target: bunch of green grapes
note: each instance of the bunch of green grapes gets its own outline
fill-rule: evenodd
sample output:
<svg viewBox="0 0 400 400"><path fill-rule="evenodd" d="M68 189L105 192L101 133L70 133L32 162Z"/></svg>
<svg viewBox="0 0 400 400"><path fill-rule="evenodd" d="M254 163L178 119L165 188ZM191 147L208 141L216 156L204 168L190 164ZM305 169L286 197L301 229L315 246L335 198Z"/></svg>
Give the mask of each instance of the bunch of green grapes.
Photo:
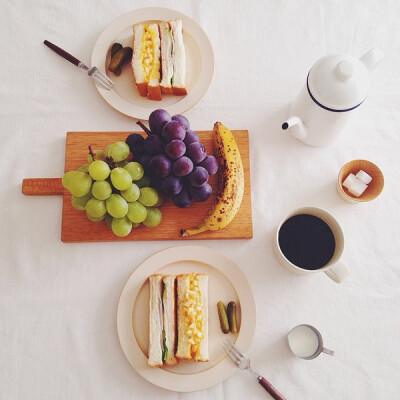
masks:
<svg viewBox="0 0 400 400"><path fill-rule="evenodd" d="M107 147L105 151L99 150L90 151L88 158L88 163L81 166L75 171L70 171L65 174L62 179L63 186L72 194L71 202L74 208L85 211L89 220L96 222L103 221L111 228L114 234L120 237L124 237L130 234L132 230L142 224L147 227L156 227L162 221L162 214L158 207L162 204L162 199L156 189L150 187L150 180L144 173L141 163L129 161L130 148L125 142L115 142Z"/></svg>

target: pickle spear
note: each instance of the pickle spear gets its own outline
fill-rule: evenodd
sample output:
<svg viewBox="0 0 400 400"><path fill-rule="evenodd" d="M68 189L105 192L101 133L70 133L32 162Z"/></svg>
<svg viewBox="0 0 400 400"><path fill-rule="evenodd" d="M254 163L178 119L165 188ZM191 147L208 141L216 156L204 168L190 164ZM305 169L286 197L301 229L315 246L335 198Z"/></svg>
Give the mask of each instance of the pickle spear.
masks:
<svg viewBox="0 0 400 400"><path fill-rule="evenodd" d="M232 301L228 303L227 312L228 316L229 326L230 332L235 333L239 332L238 331L237 323L236 310L236 303Z"/></svg>
<svg viewBox="0 0 400 400"><path fill-rule="evenodd" d="M217 304L218 312L220 323L221 331L225 334L229 333L229 327L228 316L225 307L224 303L221 301L220 300Z"/></svg>
<svg viewBox="0 0 400 400"><path fill-rule="evenodd" d="M119 50L123 48L122 44L118 43L114 43L111 48L111 53L110 64L111 62L111 61L114 56ZM119 76L121 73L121 67L118 67L114 72L115 75Z"/></svg>

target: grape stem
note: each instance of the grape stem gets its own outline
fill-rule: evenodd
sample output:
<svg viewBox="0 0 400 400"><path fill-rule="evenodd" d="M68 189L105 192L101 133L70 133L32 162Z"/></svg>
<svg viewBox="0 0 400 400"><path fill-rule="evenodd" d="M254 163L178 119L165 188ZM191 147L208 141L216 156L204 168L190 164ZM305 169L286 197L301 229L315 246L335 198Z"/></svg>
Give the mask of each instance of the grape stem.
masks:
<svg viewBox="0 0 400 400"><path fill-rule="evenodd" d="M94 162L96 158L96 156L92 148L92 145L90 145L88 146L89 150L89 153L93 159Z"/></svg>
<svg viewBox="0 0 400 400"><path fill-rule="evenodd" d="M153 134L152 133L142 122L143 121L138 120L137 122L137 126L138 124L143 130L144 131L149 135Z"/></svg>

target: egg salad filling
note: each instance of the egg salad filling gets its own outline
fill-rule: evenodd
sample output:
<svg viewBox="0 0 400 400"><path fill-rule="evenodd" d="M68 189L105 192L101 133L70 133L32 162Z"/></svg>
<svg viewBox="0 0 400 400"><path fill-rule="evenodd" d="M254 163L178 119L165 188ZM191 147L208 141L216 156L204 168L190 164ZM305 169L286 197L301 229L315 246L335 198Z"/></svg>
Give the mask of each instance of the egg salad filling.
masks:
<svg viewBox="0 0 400 400"><path fill-rule="evenodd" d="M203 311L201 294L199 286L199 279L193 272L189 277L189 286L186 290L184 308L185 316L186 334L188 338L188 342L191 346L190 353L196 359L200 351L200 345L203 338Z"/></svg>
<svg viewBox="0 0 400 400"><path fill-rule="evenodd" d="M158 36L158 32L157 32L149 26L145 25L144 29L144 33L142 39L142 44L141 48L140 59L142 64L143 74L145 82L148 82L154 79L160 79L160 62L157 53L159 49L157 47L156 40Z"/></svg>

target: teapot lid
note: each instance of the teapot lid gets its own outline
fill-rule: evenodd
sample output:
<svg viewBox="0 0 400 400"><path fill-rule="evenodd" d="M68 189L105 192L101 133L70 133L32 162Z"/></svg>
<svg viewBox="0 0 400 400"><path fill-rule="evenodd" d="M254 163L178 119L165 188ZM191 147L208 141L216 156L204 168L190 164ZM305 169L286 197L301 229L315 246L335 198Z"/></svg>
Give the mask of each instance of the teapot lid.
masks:
<svg viewBox="0 0 400 400"><path fill-rule="evenodd" d="M330 111L342 112L351 110L357 107L364 101L368 94L370 87L370 73L364 64L353 56L340 54L334 55L326 56L318 60L312 67L307 78L307 88L310 95L315 102L320 106Z"/></svg>

